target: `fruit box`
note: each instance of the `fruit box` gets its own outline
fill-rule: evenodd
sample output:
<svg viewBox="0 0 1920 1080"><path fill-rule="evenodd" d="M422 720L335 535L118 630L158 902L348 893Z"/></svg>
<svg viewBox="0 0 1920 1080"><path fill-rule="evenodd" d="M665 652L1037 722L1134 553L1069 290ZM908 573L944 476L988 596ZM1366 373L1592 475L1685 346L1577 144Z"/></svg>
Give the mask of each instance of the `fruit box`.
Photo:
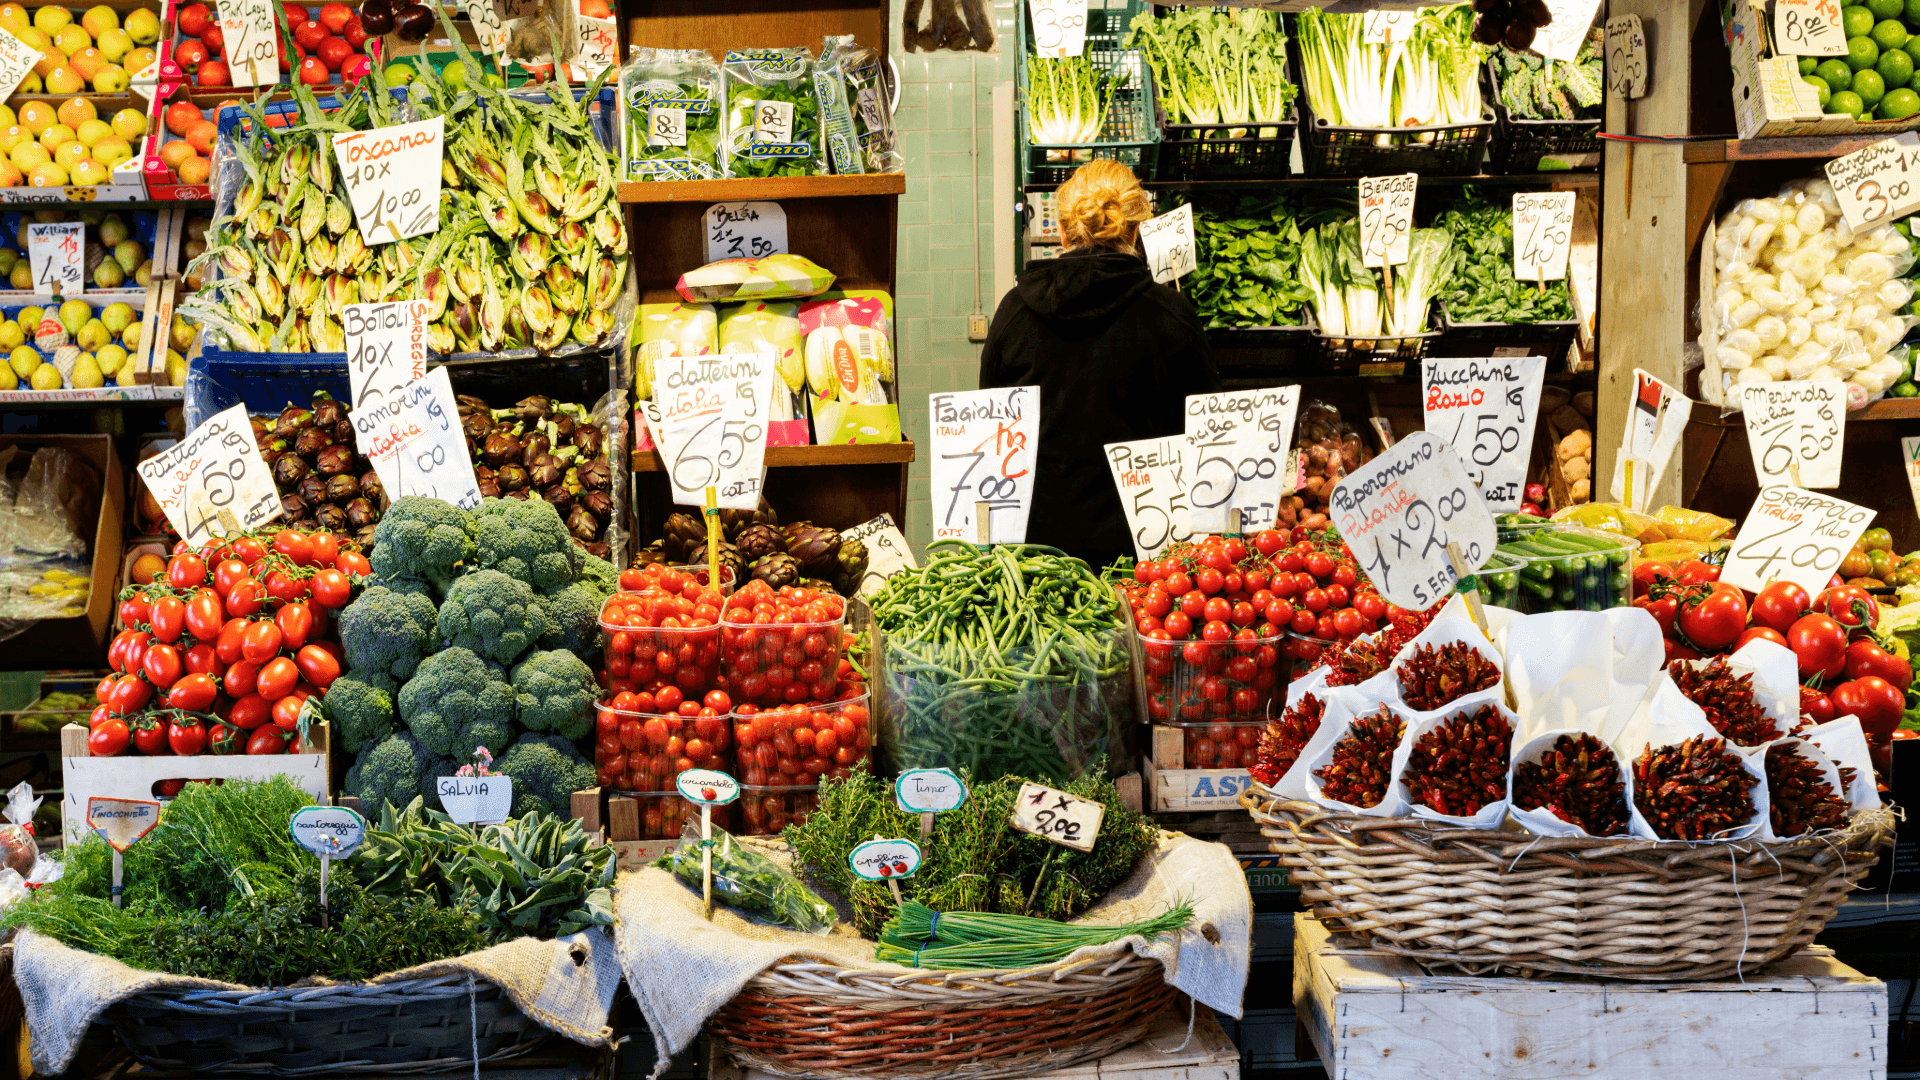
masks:
<svg viewBox="0 0 1920 1080"><path fill-rule="evenodd" d="M211 148L204 154L185 135L191 128L181 123L181 132L175 132L168 123L170 110L182 107L196 111L203 121L214 124L217 133L218 110L192 101L181 91L169 98L157 94L149 118L149 134L144 144L143 171L150 198L157 201L207 201L212 199ZM168 164L168 146L175 143L185 144L195 151L193 156L206 164L207 176L197 182L186 182L176 168Z"/></svg>
<svg viewBox="0 0 1920 1080"><path fill-rule="evenodd" d="M1238 809L1240 795L1252 788L1252 778L1246 768L1213 769L1160 769L1150 760L1142 759L1142 776L1147 809L1152 812Z"/></svg>
<svg viewBox="0 0 1920 1080"><path fill-rule="evenodd" d="M329 797L329 738L327 725L322 721L309 731L312 753L278 755L200 755L192 757L127 755L104 758L91 757L87 746L88 728L71 723L60 730L64 793L62 801L63 834L67 843L78 843L93 831L85 824L89 798L157 799L155 785L168 779L237 779L263 781L284 774L297 786L322 802Z"/></svg>
<svg viewBox="0 0 1920 1080"><path fill-rule="evenodd" d="M225 62L223 34L217 47L205 40L209 32L218 28L218 6L201 0L171 0L158 76L162 98L170 98L181 88L203 106L217 105L222 99L254 97L260 87L237 87ZM322 94L338 89L343 82L341 67L355 55L367 55L363 43L372 39L362 35L341 36L320 21L322 17L340 23L343 33L357 25L357 6L337 3L304 5L283 0L280 24L296 42L291 64L276 71L271 85L290 88L302 60L312 55L318 60L329 54L336 62L326 66L326 80L308 83ZM202 69L202 62L220 61L217 69ZM340 38L339 46L323 46L328 38ZM314 30L302 29L308 21L317 24ZM297 11L305 13L298 22L291 21ZM337 12L334 8L346 10L345 19Z"/></svg>
<svg viewBox="0 0 1920 1080"><path fill-rule="evenodd" d="M55 222L83 222L80 208L39 211L16 208L0 210L0 253L6 253L0 259L13 259L12 265L0 261L0 287L0 304L26 304L34 302L30 273L17 268L30 265L25 242L25 225L41 216ZM113 210L95 209L87 212L103 218L110 211L127 227L129 239L139 243L143 257L135 262L136 272L141 262L151 260L156 268L163 265L156 239L160 234L158 215L152 210ZM123 283L110 290L98 287L91 272L85 285L88 298L110 295L112 299L133 301L146 293L148 287L139 285L130 271ZM104 245L98 225L88 225L83 236L88 243L101 242L111 254L112 247ZM28 285L20 286L10 284L15 274Z"/></svg>
<svg viewBox="0 0 1920 1080"><path fill-rule="evenodd" d="M147 388L131 375L124 384L109 376L102 387L80 388L72 386L71 372L61 371L63 386L58 389L33 389L16 365L10 371L19 382L15 389L0 391L0 403L41 404L60 401L143 400L152 398L151 393L140 393ZM140 327L141 341L146 341L142 317L148 296L145 289L131 292L89 294L78 298L93 308L92 318L99 319L111 306L124 304L132 309L133 320L128 326ZM131 365L135 374L148 370L149 351L138 346L126 348L123 334L112 334L107 343L120 349L126 355L114 368L116 373ZM43 366L53 362L55 352L35 346L31 335L27 335L23 343L12 348L0 347L0 362L11 362L10 354L22 349L34 349ZM0 322L17 319L22 310L39 305L31 298L24 300L0 300ZM94 356L96 351L82 348L83 355ZM47 304L47 311L56 306Z"/></svg>
<svg viewBox="0 0 1920 1080"><path fill-rule="evenodd" d="M90 4L38 3L18 0L32 21L32 27L54 40L64 26L48 32L44 27L48 17L39 13L62 7L69 15L69 25L85 31L87 39L83 48L61 48L56 39L47 44L61 53L58 59L49 54L47 59L61 61L36 70L44 89L15 93L7 102L17 108L21 101L37 99L57 102L81 93L115 96L126 95L143 70L156 64L163 35L164 12L161 0L104 0ZM96 81L102 68L87 76L63 61L87 48L95 48L108 29L98 24L84 25L91 12L103 7L114 14L116 24L113 28L126 36L124 41L115 40L108 49L99 49L98 60L104 65L119 69L125 80L116 75L104 84ZM66 67L83 82L62 92L49 92L44 83L54 67ZM38 42L28 42L40 49ZM143 56L143 50L154 55Z"/></svg>
<svg viewBox="0 0 1920 1080"><path fill-rule="evenodd" d="M1813 86L1801 80L1795 55L1774 55L1768 44L1767 6L1752 0L1720 0L1723 34L1730 54L1733 77L1732 96L1738 131L1741 138L1854 134L1891 134L1920 127L1920 112L1902 120L1857 121L1845 114L1824 114Z"/></svg>

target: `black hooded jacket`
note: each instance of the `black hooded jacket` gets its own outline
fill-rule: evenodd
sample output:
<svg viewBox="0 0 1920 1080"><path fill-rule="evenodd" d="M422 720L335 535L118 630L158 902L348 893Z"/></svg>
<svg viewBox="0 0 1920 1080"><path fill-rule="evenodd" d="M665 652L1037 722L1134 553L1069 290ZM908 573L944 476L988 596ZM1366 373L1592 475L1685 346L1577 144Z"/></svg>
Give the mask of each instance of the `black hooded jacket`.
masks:
<svg viewBox="0 0 1920 1080"><path fill-rule="evenodd" d="M1086 248L1029 264L996 311L980 361L980 388L1039 385L1041 414L1033 501L1026 535L1028 542L1055 546L1100 568L1118 557L1134 555L1125 516L1103 449L1104 444L1184 433L1184 398L1221 389L1203 327L1191 303L1174 289L1153 282L1146 263L1136 256L1099 248Z"/></svg>

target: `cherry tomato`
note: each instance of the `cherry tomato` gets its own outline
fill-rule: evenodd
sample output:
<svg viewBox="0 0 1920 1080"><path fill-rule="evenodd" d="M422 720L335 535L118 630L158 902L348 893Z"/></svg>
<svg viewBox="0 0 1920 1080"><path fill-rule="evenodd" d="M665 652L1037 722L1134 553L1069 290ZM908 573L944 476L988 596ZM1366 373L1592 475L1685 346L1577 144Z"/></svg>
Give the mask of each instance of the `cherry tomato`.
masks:
<svg viewBox="0 0 1920 1080"><path fill-rule="evenodd" d="M1337 633L1342 639L1356 637L1361 631L1362 620L1358 612L1350 608L1344 608L1334 613L1334 625Z"/></svg>
<svg viewBox="0 0 1920 1080"><path fill-rule="evenodd" d="M207 567L205 562L198 554L180 554L173 557L168 563L167 580L173 587L184 591L194 589L205 582L207 575Z"/></svg>
<svg viewBox="0 0 1920 1080"><path fill-rule="evenodd" d="M1176 571L1165 578L1161 584L1167 593L1173 597L1178 598L1193 590L1193 580L1183 571Z"/></svg>
<svg viewBox="0 0 1920 1080"><path fill-rule="evenodd" d="M170 643L178 640L184 629L185 605L178 597L164 596L154 602L150 616L154 637L160 641Z"/></svg>
<svg viewBox="0 0 1920 1080"><path fill-rule="evenodd" d="M271 717L274 725L285 731L295 731L298 726L298 719L305 702L305 694L291 693L272 702Z"/></svg>
<svg viewBox="0 0 1920 1080"><path fill-rule="evenodd" d="M1768 640L1784 647L1788 645L1783 633L1770 627L1755 625L1742 632L1734 644L1733 650L1737 651L1753 640Z"/></svg>
<svg viewBox="0 0 1920 1080"><path fill-rule="evenodd" d="M231 591L233 586L239 582L248 578L248 571L245 563L236 558L228 558L220 562L214 569L214 588L224 599Z"/></svg>
<svg viewBox="0 0 1920 1080"><path fill-rule="evenodd" d="M288 741L285 733L275 726L271 725L255 729L247 741L246 750L247 755L268 755L283 754L287 752Z"/></svg>
<svg viewBox="0 0 1920 1080"><path fill-rule="evenodd" d="M111 692L106 703L114 712L124 716L136 713L152 699L153 686L136 675L128 674L121 677Z"/></svg>
<svg viewBox="0 0 1920 1080"><path fill-rule="evenodd" d="M309 535L310 553L314 565L325 567L335 567L340 551L341 539L336 535L323 530Z"/></svg>
<svg viewBox="0 0 1920 1080"><path fill-rule="evenodd" d="M219 597L213 591L202 591L195 594L187 603L184 618L184 625L191 635L201 641L211 642L217 638L222 628L225 616Z"/></svg>
<svg viewBox="0 0 1920 1080"><path fill-rule="evenodd" d="M1810 718L1812 723L1817 726L1831 721L1835 716L1833 703L1828 695L1812 688L1802 686L1799 692L1799 710L1802 715Z"/></svg>
<svg viewBox="0 0 1920 1080"><path fill-rule="evenodd" d="M184 672L184 663L178 649L169 644L159 643L149 648L143 660L141 672L156 689L164 690L172 686Z"/></svg>
<svg viewBox="0 0 1920 1080"><path fill-rule="evenodd" d="M369 559L363 554L357 551L342 551L337 558L335 564L336 568L352 577L370 577L372 572Z"/></svg>
<svg viewBox="0 0 1920 1080"><path fill-rule="evenodd" d="M344 607L351 600L351 584L347 576L339 570L330 567L315 574L311 588L315 602L328 608L337 609Z"/></svg>
<svg viewBox="0 0 1920 1080"><path fill-rule="evenodd" d="M207 751L214 755L235 755L243 752L247 736L242 730L227 723L220 723L212 726L208 739Z"/></svg>
<svg viewBox="0 0 1920 1080"><path fill-rule="evenodd" d="M232 543L232 556L250 568L264 557L267 549L258 538L251 536L241 536Z"/></svg>
<svg viewBox="0 0 1920 1080"><path fill-rule="evenodd" d="M87 742L89 755L95 757L108 757L117 756L125 752L131 740L131 734L125 722L117 718L109 718L94 726L89 734Z"/></svg>
<svg viewBox="0 0 1920 1080"><path fill-rule="evenodd" d="M1287 542L1285 536L1276 530L1266 528L1255 535L1254 540L1255 549L1263 556L1270 557L1283 548Z"/></svg>
<svg viewBox="0 0 1920 1080"><path fill-rule="evenodd" d="M1376 621L1385 616L1387 607L1385 600L1377 594L1372 592L1360 592L1353 597L1353 606L1363 619Z"/></svg>
<svg viewBox="0 0 1920 1080"><path fill-rule="evenodd" d="M283 656L276 656L262 666L256 681L258 694L270 702L290 694L299 678L299 671L293 660Z"/></svg>
<svg viewBox="0 0 1920 1080"><path fill-rule="evenodd" d="M131 629L149 621L152 603L143 595L136 595L121 602L119 609L119 618L123 627Z"/></svg>
<svg viewBox="0 0 1920 1080"><path fill-rule="evenodd" d="M296 578L280 570L274 570L268 573L265 583L266 594L286 604L304 599L309 594L308 580Z"/></svg>
<svg viewBox="0 0 1920 1080"><path fill-rule="evenodd" d="M256 622L249 625L244 634L241 650L243 658L250 663L261 665L276 657L283 644L283 629L275 622Z"/></svg>
<svg viewBox="0 0 1920 1080"><path fill-rule="evenodd" d="M222 684L229 696L238 698L254 692L256 687L260 665L241 659L228 666L222 677Z"/></svg>
<svg viewBox="0 0 1920 1080"><path fill-rule="evenodd" d="M1222 596L1212 596L1205 602L1203 618L1207 622L1224 622L1231 617L1232 603Z"/></svg>
<svg viewBox="0 0 1920 1080"><path fill-rule="evenodd" d="M314 645L307 645L300 648L295 657L296 664L303 678L317 688L324 690L341 674L339 660L326 650Z"/></svg>
<svg viewBox="0 0 1920 1080"><path fill-rule="evenodd" d="M1302 598L1302 606L1308 611L1317 614L1324 612L1330 607L1330 599L1325 590L1318 588L1313 588L1306 591Z"/></svg>
<svg viewBox="0 0 1920 1080"><path fill-rule="evenodd" d="M206 711L214 703L219 691L219 685L210 674L199 673L184 676L174 683L167 693L166 702L168 707L197 712Z"/></svg>
<svg viewBox="0 0 1920 1080"><path fill-rule="evenodd" d="M1163 626L1166 633L1175 640L1183 640L1189 637L1192 631L1192 618L1182 611L1172 611L1165 618Z"/></svg>
<svg viewBox="0 0 1920 1080"><path fill-rule="evenodd" d="M250 624L245 618L234 617L227 620L215 641L215 654L222 664L231 665L240 662L244 659L243 652L244 635Z"/></svg>
<svg viewBox="0 0 1920 1080"><path fill-rule="evenodd" d="M1199 591L1210 597L1221 593L1225 586L1224 576L1220 570L1211 566L1207 566L1197 572L1194 576L1194 584Z"/></svg>
<svg viewBox="0 0 1920 1080"><path fill-rule="evenodd" d="M1789 648L1796 654L1800 679L1805 680L1817 674L1828 679L1838 675L1845 669L1847 643L1846 632L1839 622L1825 614L1813 613L1804 616L1793 623L1786 634Z"/></svg>

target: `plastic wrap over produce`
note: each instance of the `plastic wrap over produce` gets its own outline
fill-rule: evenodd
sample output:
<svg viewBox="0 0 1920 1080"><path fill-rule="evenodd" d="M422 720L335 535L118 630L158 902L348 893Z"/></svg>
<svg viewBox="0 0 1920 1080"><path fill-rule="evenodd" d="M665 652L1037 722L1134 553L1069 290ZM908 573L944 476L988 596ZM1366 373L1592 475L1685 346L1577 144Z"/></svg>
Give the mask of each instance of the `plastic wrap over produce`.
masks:
<svg viewBox="0 0 1920 1080"><path fill-rule="evenodd" d="M1913 296L1913 284L1903 277L1913 265L1908 239L1886 224L1857 233L1846 223L1831 185L1824 179L1792 181L1773 197L1742 200L1720 220L1713 239L1713 291L1702 299L1703 346L1711 347L1728 391L1724 396L1728 409L1738 408L1740 386L1787 380L1840 379L1846 381L1849 409L1878 398L1909 373L1908 350L1899 343L1916 320L1906 313Z"/></svg>

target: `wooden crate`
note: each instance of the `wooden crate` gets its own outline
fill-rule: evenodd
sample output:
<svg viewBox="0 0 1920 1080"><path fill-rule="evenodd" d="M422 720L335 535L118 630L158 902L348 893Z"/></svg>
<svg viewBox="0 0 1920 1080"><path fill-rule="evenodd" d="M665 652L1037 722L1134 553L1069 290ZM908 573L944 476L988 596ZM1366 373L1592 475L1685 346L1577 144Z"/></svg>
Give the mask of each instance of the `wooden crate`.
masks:
<svg viewBox="0 0 1920 1080"><path fill-rule="evenodd" d="M1144 1039L1103 1058L1033 1075L1032 1080L1240 1080L1240 1054L1208 1007L1192 1003L1184 995L1155 1021ZM741 1066L728 1057L716 1040L710 1040L707 1080L786 1080L774 1074ZM1189 1037L1189 1003L1194 1009Z"/></svg>
<svg viewBox="0 0 1920 1080"><path fill-rule="evenodd" d="M1829 950L1817 946L1747 977L1706 982L1636 983L1427 975L1410 960L1362 947L1350 936L1332 937L1315 918L1295 915L1294 992L1296 1015L1332 1078L1359 1080L1594 1077L1615 1078L1671 1077L1686 1080L1760 1080L1764 1078L1884 1080L1887 1074L1887 985L1839 963Z"/></svg>

